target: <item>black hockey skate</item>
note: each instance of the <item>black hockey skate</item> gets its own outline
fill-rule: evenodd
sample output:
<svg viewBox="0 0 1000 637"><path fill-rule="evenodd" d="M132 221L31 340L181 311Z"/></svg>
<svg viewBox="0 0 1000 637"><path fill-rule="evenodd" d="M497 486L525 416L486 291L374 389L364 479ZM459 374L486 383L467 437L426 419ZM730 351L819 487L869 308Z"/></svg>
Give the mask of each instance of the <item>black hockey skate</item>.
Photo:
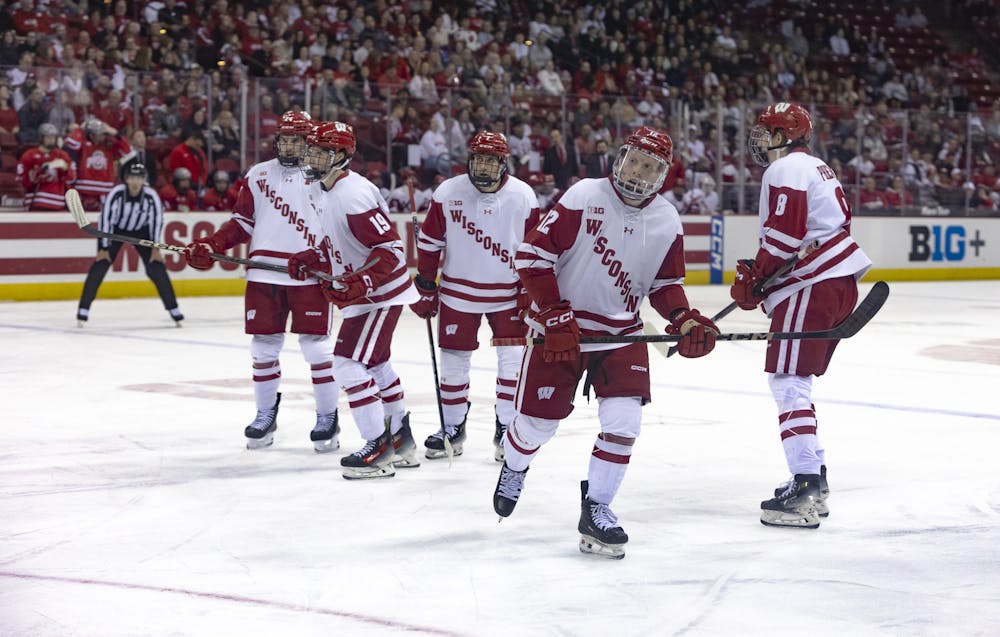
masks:
<svg viewBox="0 0 1000 637"><path fill-rule="evenodd" d="M495 432L493 440L494 448L494 459L498 462L504 462L504 455L503 438L506 432L506 426L501 424L497 416L495 423Z"/></svg>
<svg viewBox="0 0 1000 637"><path fill-rule="evenodd" d="M175 323L175 327L181 327L184 317L179 308L173 308L168 311L172 319Z"/></svg>
<svg viewBox="0 0 1000 637"><path fill-rule="evenodd" d="M409 411L402 417L402 426L396 433L391 435L394 453L392 464L395 468L415 468L420 466L420 462L416 458L416 444L412 434L409 422Z"/></svg>
<svg viewBox="0 0 1000 637"><path fill-rule="evenodd" d="M78 308L76 316L77 322L78 327L83 327L88 320L89 316L89 309L82 308Z"/></svg>
<svg viewBox="0 0 1000 637"><path fill-rule="evenodd" d="M391 477L395 475L395 470L392 464L394 453L391 434L387 428L378 438L368 441L360 450L341 458L344 479L365 479Z"/></svg>
<svg viewBox="0 0 1000 637"><path fill-rule="evenodd" d="M255 449L270 446L273 442L273 435L277 427L276 418L281 398L281 394L279 391L274 405L271 409L258 410L255 418L245 429L246 445L248 449Z"/></svg>
<svg viewBox="0 0 1000 637"><path fill-rule="evenodd" d="M628 537L624 530L618 525L618 518L607 505L594 502L588 496L589 483L585 479L581 484L581 515L577 530L581 533L579 548L582 553L592 554L612 559L623 559L625 555L624 546L628 542Z"/></svg>
<svg viewBox="0 0 1000 637"><path fill-rule="evenodd" d="M509 517L513 511L523 488L525 476L529 468L525 468L522 472L510 469L504 462L499 476L493 499L494 511L502 518Z"/></svg>
<svg viewBox="0 0 1000 637"><path fill-rule="evenodd" d="M316 414L316 423L310 434L310 439L314 445L314 450L318 453L325 453L337 450L340 446L339 439L339 434L341 430L338 421L338 412L335 410L328 414Z"/></svg>
<svg viewBox="0 0 1000 637"><path fill-rule="evenodd" d="M825 465L821 465L821 469L819 482L820 494L819 498L816 502L816 507L817 513L821 518L825 518L829 516L829 509L827 503L827 499L830 492L827 477L827 469ZM788 487L791 478L775 489L774 493L775 497L781 495Z"/></svg>
<svg viewBox="0 0 1000 637"><path fill-rule="evenodd" d="M761 502L761 523L768 526L773 526L814 529L819 527L820 521L816 504L820 497L820 474L796 474L782 493L769 500Z"/></svg>
<svg viewBox="0 0 1000 637"><path fill-rule="evenodd" d="M448 456L444 443L444 435L447 434L448 440L452 449L452 455L457 456L462 455L464 443L466 439L466 426L468 411L472 404L468 404L466 415L462 422L456 426L446 426L444 432L440 429L426 438L424 444L426 448L425 457L429 459L438 459Z"/></svg>

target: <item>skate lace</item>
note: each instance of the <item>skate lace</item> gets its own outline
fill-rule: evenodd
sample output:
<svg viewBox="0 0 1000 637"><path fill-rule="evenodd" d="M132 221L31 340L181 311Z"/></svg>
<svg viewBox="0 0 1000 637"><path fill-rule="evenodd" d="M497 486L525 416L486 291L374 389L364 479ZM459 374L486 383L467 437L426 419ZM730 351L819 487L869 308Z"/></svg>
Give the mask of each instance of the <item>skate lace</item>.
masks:
<svg viewBox="0 0 1000 637"><path fill-rule="evenodd" d="M519 472L509 469L505 465L502 470L499 482L498 491L499 495L511 500L517 500L523 488L525 472Z"/></svg>
<svg viewBox="0 0 1000 637"><path fill-rule="evenodd" d="M776 496L779 498L784 498L789 496L794 492L796 487L795 483L794 476L792 476L785 482L778 485L777 489L781 489L780 495Z"/></svg>
<svg viewBox="0 0 1000 637"><path fill-rule="evenodd" d="M332 431L336 425L336 412L328 414L317 414L316 424L313 431L326 432Z"/></svg>
<svg viewBox="0 0 1000 637"><path fill-rule="evenodd" d="M249 426L254 429L257 429L263 431L269 428L274 422L276 415L276 410L272 409L267 409L263 410L258 410L255 418Z"/></svg>
<svg viewBox="0 0 1000 637"><path fill-rule="evenodd" d="M457 431L457 427L453 426L446 426L445 431L447 434L450 441L454 439L456 435ZM440 429L431 435L431 437L436 439L443 440L444 434L441 429Z"/></svg>
<svg viewBox="0 0 1000 637"><path fill-rule="evenodd" d="M374 452L383 442L381 435L379 438L367 441L363 447L351 455L363 458Z"/></svg>
<svg viewBox="0 0 1000 637"><path fill-rule="evenodd" d="M602 530L607 530L618 526L618 518L611 510L609 506L605 504L590 502L590 516L595 526Z"/></svg>

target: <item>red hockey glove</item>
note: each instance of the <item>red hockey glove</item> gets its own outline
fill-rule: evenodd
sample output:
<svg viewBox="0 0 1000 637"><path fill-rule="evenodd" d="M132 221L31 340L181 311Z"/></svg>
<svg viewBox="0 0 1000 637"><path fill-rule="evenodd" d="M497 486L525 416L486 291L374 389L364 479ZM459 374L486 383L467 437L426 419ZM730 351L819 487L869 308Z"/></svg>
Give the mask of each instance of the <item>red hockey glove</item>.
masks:
<svg viewBox="0 0 1000 637"><path fill-rule="evenodd" d="M523 284L518 284L515 311L517 317L523 321L530 311L532 301L531 298Z"/></svg>
<svg viewBox="0 0 1000 637"><path fill-rule="evenodd" d="M753 289L762 279L759 272L754 267L754 260L750 259L738 260L736 271L736 277L731 287L730 292L731 297L742 310L753 310L762 302L762 297L754 295Z"/></svg>
<svg viewBox="0 0 1000 637"><path fill-rule="evenodd" d="M289 257L287 265L287 273L293 279L301 281L309 278L310 272L319 271L327 273L331 272L330 264L328 260L325 252L319 249L311 248L297 253Z"/></svg>
<svg viewBox="0 0 1000 637"><path fill-rule="evenodd" d="M572 361L578 359L580 355L580 331L571 306L568 301L564 300L543 309L537 314L537 320L543 324L545 329L545 337L543 357L545 362L559 362Z"/></svg>
<svg viewBox="0 0 1000 637"><path fill-rule="evenodd" d="M209 270L214 262L210 255L213 253L223 253L212 237L208 237L204 239L187 245L183 254L188 266L198 270Z"/></svg>
<svg viewBox="0 0 1000 637"><path fill-rule="evenodd" d="M329 302L341 308L364 301L377 286L373 277L368 270L352 274L336 282L329 284L324 283L321 287L324 296Z"/></svg>
<svg viewBox="0 0 1000 637"><path fill-rule="evenodd" d="M439 310L439 289L437 284L432 280L426 279L417 274L414 282L420 294L420 299L409 306L414 313L421 318L427 319L436 316Z"/></svg>
<svg viewBox="0 0 1000 637"><path fill-rule="evenodd" d="M699 310L691 309L683 309L676 312L671 319L671 323L666 330L668 334L678 334L683 336L677 345L677 350L680 355L689 358L696 358L706 355L714 349L719 331L713 320L700 314Z"/></svg>

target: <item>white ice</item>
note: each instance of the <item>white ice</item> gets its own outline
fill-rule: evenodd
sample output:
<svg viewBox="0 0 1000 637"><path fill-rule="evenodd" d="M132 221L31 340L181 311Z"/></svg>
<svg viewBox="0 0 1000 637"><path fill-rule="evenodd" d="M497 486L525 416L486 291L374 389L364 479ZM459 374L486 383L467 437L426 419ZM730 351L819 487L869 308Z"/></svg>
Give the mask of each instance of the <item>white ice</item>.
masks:
<svg viewBox="0 0 1000 637"><path fill-rule="evenodd" d="M241 431L253 415L247 336L242 333L241 298L181 298L185 327L176 330L156 299L96 300L87 327L76 328L72 301L0 304L0 635L50 636L217 635L614 635L1000 635L1000 320L1000 282L894 283L888 305L859 335L841 344L829 374L816 381L814 395L829 466L831 515L816 531L775 529L759 524L759 503L787 476L764 372L762 343L722 343L704 359L662 358L651 350L654 402L644 410L644 428L614 508L631 539L622 562L584 556L577 549L580 488L597 428L596 405L579 398L576 410L534 460L516 513L499 524L490 503L499 468L492 458L494 358L486 346L473 359L471 431L465 454L453 462L431 461L384 481L345 481L338 458L362 443L342 402L343 450L335 454L315 455L307 436L314 418L307 368L291 336L282 358L284 395L274 447L247 452ZM418 443L438 427L425 324L406 310L394 341L393 362L403 381ZM691 301L708 315L729 302L726 287L689 287ZM765 329L762 314L738 312L721 322L730 332Z"/></svg>

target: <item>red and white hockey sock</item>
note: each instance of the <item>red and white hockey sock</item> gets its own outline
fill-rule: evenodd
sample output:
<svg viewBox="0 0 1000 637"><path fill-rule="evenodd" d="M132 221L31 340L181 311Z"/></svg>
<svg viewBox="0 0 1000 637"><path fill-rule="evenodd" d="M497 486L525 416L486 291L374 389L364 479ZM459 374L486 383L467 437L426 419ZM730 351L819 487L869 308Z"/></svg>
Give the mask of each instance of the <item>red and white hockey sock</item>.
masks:
<svg viewBox="0 0 1000 637"><path fill-rule="evenodd" d="M316 409L318 414L329 414L337 409L339 397L339 387L336 383L332 371L333 365L332 361L311 365L311 372Z"/></svg>
<svg viewBox="0 0 1000 637"><path fill-rule="evenodd" d="M540 445L534 444L523 439L517 430L516 421L508 427L503 440L504 454L504 460L506 465L511 469L517 471L524 471L529 465L533 457L540 447Z"/></svg>
<svg viewBox="0 0 1000 637"><path fill-rule="evenodd" d="M785 412L779 415L779 426L782 443L789 469L792 474L819 474L821 462L818 452L818 439L816 433L816 421L814 412L810 408Z"/></svg>
<svg viewBox="0 0 1000 637"><path fill-rule="evenodd" d="M390 432L394 434L398 432L402 425L402 419L407 412L404 397L404 392L399 378L389 362L386 362L372 367L368 370L379 387L383 408L385 416L390 418Z"/></svg>
<svg viewBox="0 0 1000 637"><path fill-rule="evenodd" d="M377 386L373 378L352 387L344 387L348 399L352 415L362 436L366 441L378 438L385 431L384 413Z"/></svg>
<svg viewBox="0 0 1000 637"><path fill-rule="evenodd" d="M517 382L515 378L502 378L498 377L496 383L496 414L499 421L502 425L508 425L513 421L516 411L514 400Z"/></svg>
<svg viewBox="0 0 1000 637"><path fill-rule="evenodd" d="M591 455L588 473L589 490L588 497L595 502L605 504L611 504L619 488L627 470L635 438L621 436L602 432L597 437Z"/></svg>
<svg viewBox="0 0 1000 637"><path fill-rule="evenodd" d="M265 410L273 408L275 404L281 376L280 364L278 360L269 361L253 361L253 384L257 410Z"/></svg>

